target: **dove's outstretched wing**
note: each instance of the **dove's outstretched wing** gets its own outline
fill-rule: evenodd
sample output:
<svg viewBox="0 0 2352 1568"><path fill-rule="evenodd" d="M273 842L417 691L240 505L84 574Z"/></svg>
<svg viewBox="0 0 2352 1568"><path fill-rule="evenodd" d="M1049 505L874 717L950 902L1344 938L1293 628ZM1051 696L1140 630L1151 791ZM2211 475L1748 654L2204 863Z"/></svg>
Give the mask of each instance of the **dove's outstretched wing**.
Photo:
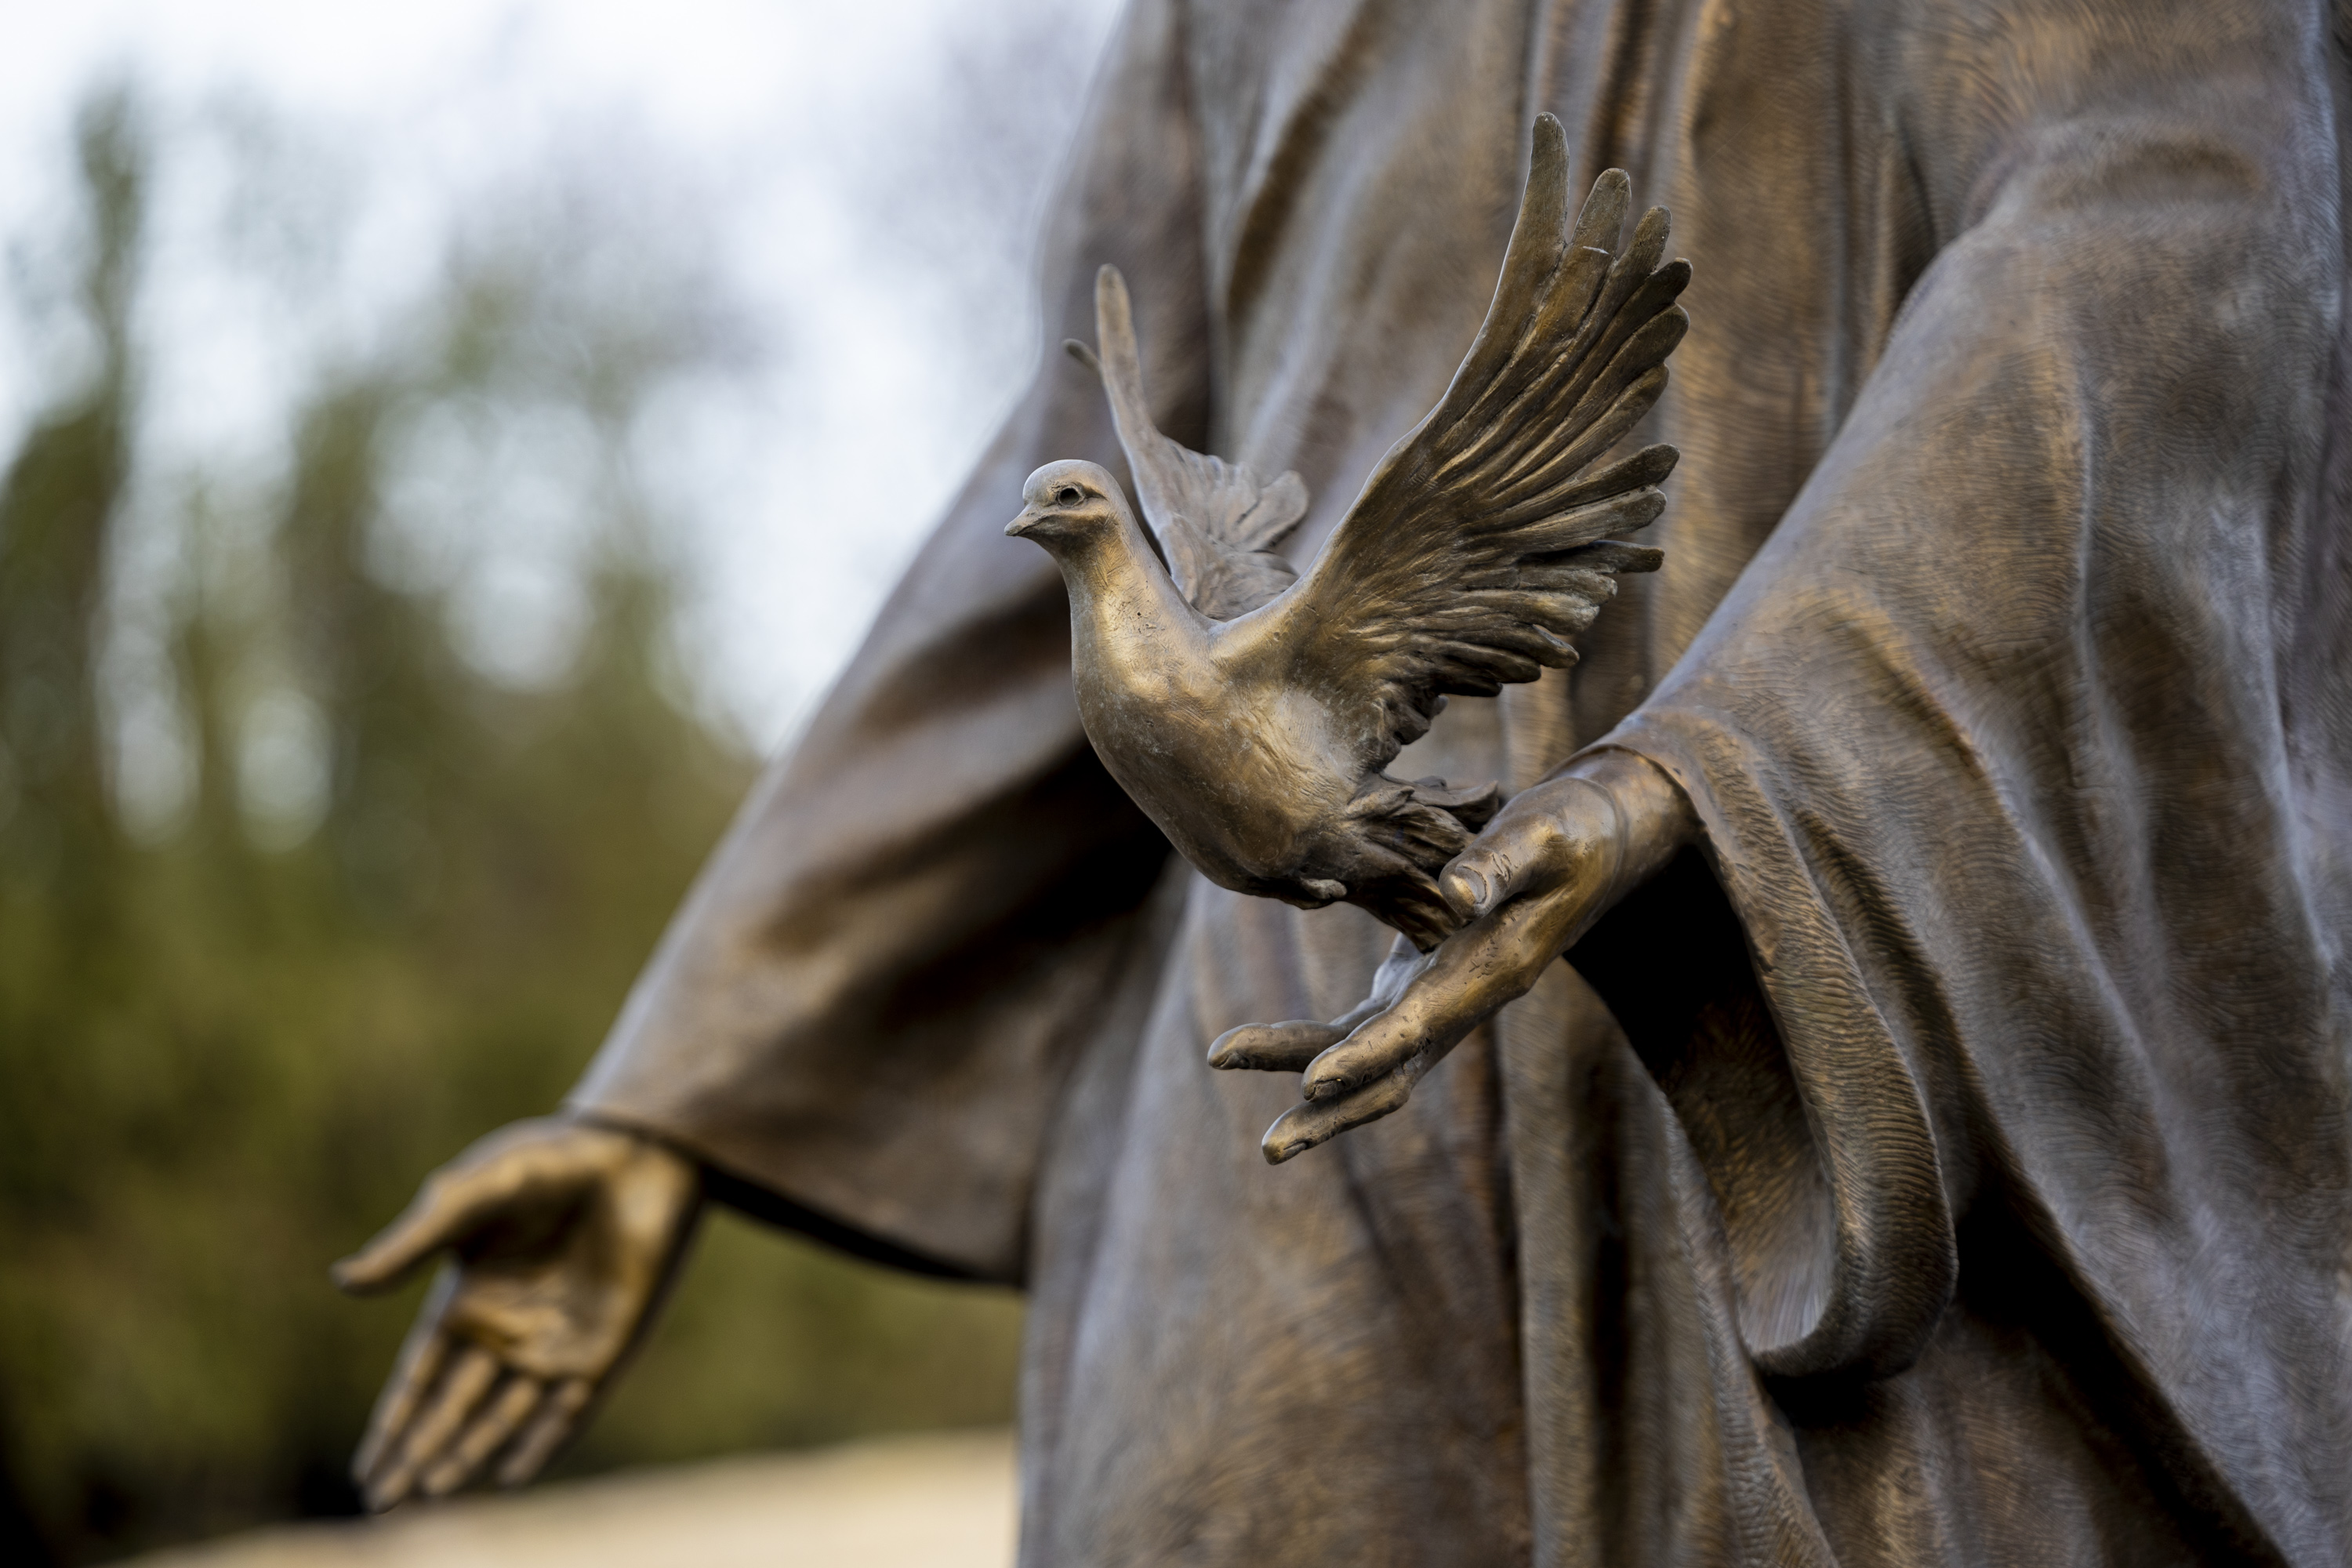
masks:
<svg viewBox="0 0 2352 1568"><path fill-rule="evenodd" d="M1335 695L1334 709L1368 713L1363 761L1377 769L1425 731L1444 693L1486 695L1576 658L1566 637L1583 630L1615 587L1615 574L1655 570L1661 553L1610 538L1647 525L1664 505L1657 488L1677 460L1674 448L1656 445L1592 473L1587 469L1632 429L1664 388L1664 361L1688 326L1675 300L1690 278L1686 262L1661 263L1668 227L1664 209L1649 210L1622 250L1614 255L1630 193L1626 175L1612 169L1598 180L1571 231L1566 223L1568 153L1559 121L1539 117L1526 195L1486 324L1439 405L1388 453L1312 566L1279 608L1305 673Z"/></svg>
<svg viewBox="0 0 2352 1568"><path fill-rule="evenodd" d="M1097 275L1098 356L1074 341L1065 346L1101 374L1144 514L1179 588L1194 606L1213 619L1232 619L1274 599L1295 582L1297 571L1273 550L1304 517L1309 497L1295 471L1265 484L1246 467L1192 451L1160 433L1149 415L1128 289L1119 271L1107 264Z"/></svg>

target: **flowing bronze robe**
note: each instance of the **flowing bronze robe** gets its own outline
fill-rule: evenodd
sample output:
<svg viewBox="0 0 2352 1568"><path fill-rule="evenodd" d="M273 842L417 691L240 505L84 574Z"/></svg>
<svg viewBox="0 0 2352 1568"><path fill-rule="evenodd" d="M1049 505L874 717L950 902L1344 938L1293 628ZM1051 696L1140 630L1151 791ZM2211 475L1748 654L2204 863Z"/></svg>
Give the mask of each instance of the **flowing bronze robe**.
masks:
<svg viewBox="0 0 2352 1568"><path fill-rule="evenodd" d="M1037 462L1118 457L1097 385L1055 353L801 743L772 771L667 936L577 1101L689 1148L743 1205L901 1262L1025 1285L1034 1304L1022 1406L1027 1564L2345 1562L2352 1552L2352 572L2347 569L2342 46L2317 0L1357 0L1340 5L1137 0L1116 41L1052 228L1051 335L1088 335L1093 269L1111 260L1133 281L1161 423L1187 443L1308 479L1317 506L1293 549L1310 555L1381 452L1436 398L1491 292L1538 109L1675 215L1695 326L1645 438L1678 444L1662 571L1603 613L1572 676L1453 709L1400 771L1528 780L1604 738L1671 770L1696 801L1708 841L1604 921L1536 991L1424 1080L1406 1110L1277 1170L1256 1149L1293 1080L1207 1070L1202 1048L1233 1024L1337 1013L1360 995L1386 936L1349 908L1307 914L1214 890L1170 858L1089 754L1072 708L1062 586L1045 554L999 533Z"/></svg>

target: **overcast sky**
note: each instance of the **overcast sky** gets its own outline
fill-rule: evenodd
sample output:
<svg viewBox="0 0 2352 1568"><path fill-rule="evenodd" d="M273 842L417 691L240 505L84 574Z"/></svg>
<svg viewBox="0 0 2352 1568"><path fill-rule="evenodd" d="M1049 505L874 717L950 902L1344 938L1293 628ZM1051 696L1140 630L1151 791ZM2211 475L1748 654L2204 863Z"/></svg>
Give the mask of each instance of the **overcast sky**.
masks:
<svg viewBox="0 0 2352 1568"><path fill-rule="evenodd" d="M774 745L833 675L894 575L1008 404L1034 355L1034 306L1023 268L1043 177L1116 10L1116 0L415 0L366 6L296 0L6 0L7 47L0 51L0 237L17 243L61 208L74 105L95 79L123 76L139 83L163 131L245 103L317 146L320 166L345 171L357 256L335 285L339 331L357 341L425 282L454 212L536 163L625 156L697 207L698 237L774 353L756 375L677 410L669 479L690 593L689 644L701 679L761 745ZM168 453L270 462L269 422L301 368L274 358L268 310L236 302L188 262L150 300L150 425ZM555 534L493 521L460 599L486 658L528 671L563 625ZM13 447L28 413L52 393L57 365L14 325L0 325L0 452ZM973 142L1005 148L1000 179L961 182L967 198L935 223L905 212L926 168L971 158ZM205 171L166 162L159 206L159 271L170 271L173 221ZM866 475L893 480L878 505Z"/></svg>

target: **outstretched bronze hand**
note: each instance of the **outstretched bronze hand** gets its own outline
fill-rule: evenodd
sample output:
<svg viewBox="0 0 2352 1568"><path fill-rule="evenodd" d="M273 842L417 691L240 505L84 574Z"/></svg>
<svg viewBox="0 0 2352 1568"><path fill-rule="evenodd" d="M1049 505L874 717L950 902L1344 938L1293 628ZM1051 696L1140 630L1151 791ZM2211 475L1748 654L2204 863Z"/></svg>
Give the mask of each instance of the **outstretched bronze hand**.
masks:
<svg viewBox="0 0 2352 1568"><path fill-rule="evenodd" d="M642 1136L580 1121L548 1118L513 1123L486 1137L429 1177L410 1206L358 1254L335 1266L336 1283L355 1294L388 1289L445 1248L457 1254L426 1300L376 1406L352 1468L372 1509L386 1509L414 1495L440 1495L464 1485L497 1461L496 1480L510 1487L529 1480L569 1436L596 1391L642 1329L690 1231L699 1205L699 1174L691 1161Z"/></svg>
<svg viewBox="0 0 2352 1568"><path fill-rule="evenodd" d="M1654 764L1631 753L1607 750L1511 798L1473 844L1444 869L1438 886L1459 927L1427 954L1401 938L1378 972L1371 995L1338 1020L1242 1026L1216 1040L1208 1058L1217 1068L1304 1072L1303 1099L1269 1128L1262 1147L1275 1164L1402 1107L1418 1079L1496 1009L1528 991L1543 972L1624 894L1660 869L1697 834L1696 819L1680 787Z"/></svg>

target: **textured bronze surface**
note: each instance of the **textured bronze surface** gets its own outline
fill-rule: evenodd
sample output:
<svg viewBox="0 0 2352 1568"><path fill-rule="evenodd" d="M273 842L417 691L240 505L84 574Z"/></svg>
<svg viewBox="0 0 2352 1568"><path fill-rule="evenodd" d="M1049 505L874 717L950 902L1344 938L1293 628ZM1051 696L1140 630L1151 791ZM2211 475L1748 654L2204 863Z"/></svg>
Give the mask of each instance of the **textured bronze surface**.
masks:
<svg viewBox="0 0 2352 1568"><path fill-rule="evenodd" d="M1102 380L1054 353L808 731L744 808L549 1141L478 1154L403 1246L466 1245L456 1300L492 1300L478 1257L548 1154L583 1216L628 1188L602 1127L688 1157L716 1194L898 1262L1024 1285L1032 1305L1021 1418L1026 1563L2344 1563L2352 1545L2352 664L2343 37L2319 0L1355 0L1337 5L1134 0L1114 44L1051 229L1046 342L1092 331L1101 267L1128 280L1150 425L1312 497L1281 552L1308 563L1386 453L1444 396L1493 298L1538 111L1566 125L1578 184L1614 167L1674 213L1694 328L1640 430L1681 450L1657 573L1628 577L1569 669L1454 703L1390 769L1517 792L1437 885L1462 929L1422 955L1351 905L1306 911L1197 877L1095 757L1071 691L1070 603L1052 562L1002 530L1040 463L1078 458L1129 478ZM446 1480L514 1377L520 1321L479 1306L453 1331L496 1366L394 1383L404 1465ZM542 1303L579 1331L642 1315L655 1289L554 1232ZM631 1255L662 1259L693 1205L662 1202Z"/></svg>

